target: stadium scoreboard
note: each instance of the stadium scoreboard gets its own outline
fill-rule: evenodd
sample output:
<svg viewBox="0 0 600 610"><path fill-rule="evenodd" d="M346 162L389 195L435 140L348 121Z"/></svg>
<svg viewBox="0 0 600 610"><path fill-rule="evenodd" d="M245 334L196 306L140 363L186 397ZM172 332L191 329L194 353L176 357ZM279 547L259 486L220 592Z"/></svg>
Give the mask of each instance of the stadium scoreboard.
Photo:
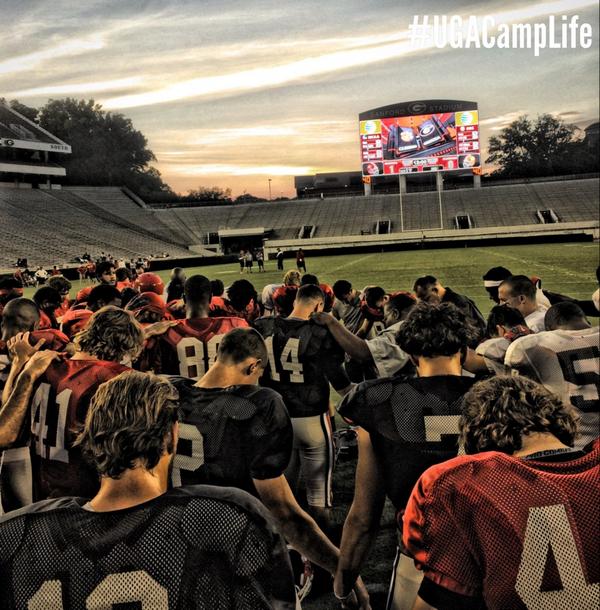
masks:
<svg viewBox="0 0 600 610"><path fill-rule="evenodd" d="M477 102L451 100L423 100L396 104L363 112L359 116L362 172L363 176L393 175L462 170L472 170L481 166L478 109Z"/></svg>

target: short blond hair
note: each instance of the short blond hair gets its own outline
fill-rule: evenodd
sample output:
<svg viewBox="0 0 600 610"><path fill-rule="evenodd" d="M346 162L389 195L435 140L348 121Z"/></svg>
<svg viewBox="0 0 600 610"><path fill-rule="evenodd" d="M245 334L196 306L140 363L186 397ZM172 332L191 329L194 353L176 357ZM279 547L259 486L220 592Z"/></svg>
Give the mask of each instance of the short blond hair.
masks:
<svg viewBox="0 0 600 610"><path fill-rule="evenodd" d="M296 270L290 270L285 273L283 279L284 285L295 285L300 286L300 273Z"/></svg>
<svg viewBox="0 0 600 610"><path fill-rule="evenodd" d="M141 326L130 312L113 306L105 306L93 314L86 325L73 339L77 349L94 356L99 359L115 362L119 362L128 356L135 359L141 351L144 343L144 333Z"/></svg>

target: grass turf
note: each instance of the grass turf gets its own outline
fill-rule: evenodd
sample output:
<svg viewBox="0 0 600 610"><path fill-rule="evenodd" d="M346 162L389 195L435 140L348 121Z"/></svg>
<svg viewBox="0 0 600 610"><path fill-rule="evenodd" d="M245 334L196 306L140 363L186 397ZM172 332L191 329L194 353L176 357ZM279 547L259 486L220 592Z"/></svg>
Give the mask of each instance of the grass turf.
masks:
<svg viewBox="0 0 600 610"><path fill-rule="evenodd" d="M306 260L308 271L318 276L320 281L332 284L338 279L348 279L358 290L367 285L379 285L388 290L411 290L415 279L420 276L430 274L436 276L442 284L470 297L476 302L485 316L493 305L483 287L482 276L489 268L500 265L508 268L515 274L535 275L542 278L544 288L580 299L589 299L596 289L595 270L599 262L598 244L583 242L572 243L498 246L392 252L347 254L331 256L313 257L308 253ZM382 520L380 533L362 573L370 591L374 610L385 607L385 600L395 548L394 511L388 501ZM185 269L188 277L196 273L204 274L211 279L220 278L227 285L241 277L249 279L259 292L267 284L281 282L282 272L276 270L276 261L266 261L266 272L259 274L255 265L252 274L240 275L238 263ZM342 524L353 496L355 461L339 462L334 475L334 522ZM325 610L340 607L331 594L326 594L314 599L310 598L303 603L304 610ZM285 259L285 270L293 268L295 260ZM169 271L159 271L159 275L167 282ZM86 284L75 281L73 293ZM35 289L27 288L24 295L30 297ZM339 419L338 426L343 424Z"/></svg>

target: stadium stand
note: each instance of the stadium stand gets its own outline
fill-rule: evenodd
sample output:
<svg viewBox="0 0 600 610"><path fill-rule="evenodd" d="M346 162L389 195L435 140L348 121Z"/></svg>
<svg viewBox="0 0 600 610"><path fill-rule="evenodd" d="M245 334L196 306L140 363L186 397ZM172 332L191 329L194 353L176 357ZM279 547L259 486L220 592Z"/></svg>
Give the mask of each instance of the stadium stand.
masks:
<svg viewBox="0 0 600 610"><path fill-rule="evenodd" d="M72 262L85 251L97 254L103 251L111 253L116 256L129 257L167 253L170 257L184 257L192 255L184 246L168 242L157 235L153 236L142 228L144 220L140 218L141 224L129 226L116 222L101 210L86 207L85 202L72 200L67 191L24 190L7 188L0 190L0 235L3 245L0 255L0 269L10 269L18 257L27 257L31 266L55 264L65 266Z"/></svg>
<svg viewBox="0 0 600 610"><path fill-rule="evenodd" d="M183 224L199 243L207 243L208 233L226 229L263 226L272 230L270 238L280 240L297 238L301 227L311 225L315 230L314 238L368 234L376 230L379 220L390 220L392 231L398 231L400 226L398 195L373 195L368 197L345 197L325 199L307 199L276 203L259 203L230 206L215 206L191 208L174 208L156 211L156 216L175 230ZM538 210L552 209L562 223L596 219L598 206L598 179L494 186L478 189L460 189L443 192L444 229L455 229L455 217L466 215L470 217L472 227L504 227L539 223ZM440 229L438 193L434 192L423 192L403 195L404 231Z"/></svg>
<svg viewBox="0 0 600 610"><path fill-rule="evenodd" d="M298 239L305 246L326 247L328 241L367 235L377 238L397 239L401 227L398 195L379 195L255 203L250 204L152 209L133 194L116 187L71 187L60 190L28 190L0 188L0 234L4 241L0 259L0 268L11 267L19 256L28 256L31 265L69 263L84 251L97 252L108 251L118 256L132 256L168 253L170 257L185 257L193 254L215 255L202 246L219 244L219 231L238 231L263 227L267 247L298 247ZM584 223L597 232L598 191L599 179L539 182L444 191L442 195L444 230L452 235L468 234L475 230L492 235L495 228L525 227L577 229L577 223ZM439 200L436 191L403 194L404 232L440 231ZM61 229L61 241L54 239L57 226Z"/></svg>

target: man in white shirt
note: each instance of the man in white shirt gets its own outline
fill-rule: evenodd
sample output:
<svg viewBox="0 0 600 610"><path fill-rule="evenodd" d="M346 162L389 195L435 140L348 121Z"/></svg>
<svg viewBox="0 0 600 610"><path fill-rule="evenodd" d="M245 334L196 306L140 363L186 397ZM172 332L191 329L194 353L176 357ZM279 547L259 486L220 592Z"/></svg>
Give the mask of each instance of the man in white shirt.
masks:
<svg viewBox="0 0 600 610"><path fill-rule="evenodd" d="M416 302L415 298L408 293L401 292L390 296L384 305L384 317L383 321L386 327L380 334L369 340L362 339L353 334L333 316L325 313L314 314L313 318L317 323L327 326L338 344L352 359L364 365L374 366L377 378L394 376L409 363L410 357L401 349L396 340L396 336L404 320Z"/></svg>
<svg viewBox="0 0 600 610"><path fill-rule="evenodd" d="M498 294L500 305L506 305L520 311L523 316L528 327L535 333L540 332L545 330L544 319L546 308L537 304L536 293L536 287L532 281L527 277L523 275L515 275L508 278L501 283L498 289Z"/></svg>

